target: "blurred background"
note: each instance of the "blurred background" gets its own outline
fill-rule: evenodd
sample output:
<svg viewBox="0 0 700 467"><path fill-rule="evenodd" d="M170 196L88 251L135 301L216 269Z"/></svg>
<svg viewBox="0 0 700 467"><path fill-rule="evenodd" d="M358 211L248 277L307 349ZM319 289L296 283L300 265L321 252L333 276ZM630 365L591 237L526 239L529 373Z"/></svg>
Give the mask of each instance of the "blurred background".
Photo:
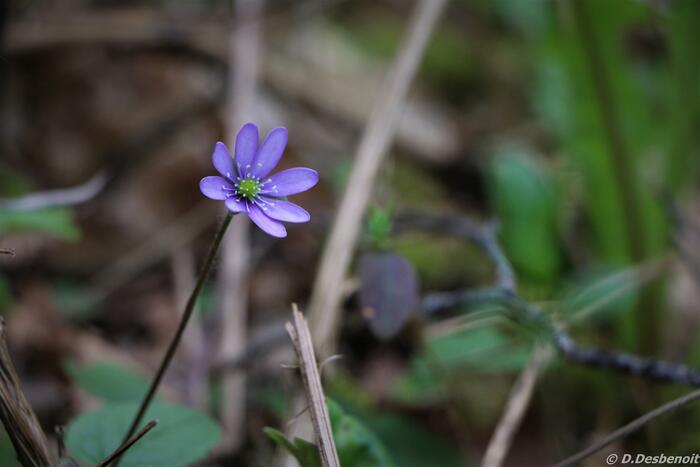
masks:
<svg viewBox="0 0 700 467"><path fill-rule="evenodd" d="M494 264L477 246L445 229L398 228L395 220L405 215L498 224L498 242L514 267L519 295L566 328L580 344L670 360L700 369L700 272L697 174L700 97L700 3L693 0L451 0L435 26L404 105L394 138L376 181L344 293L336 359L324 369L327 394L371 431L398 467L480 465L517 379L527 372L536 378L502 465L546 465L566 457L642 413L687 391L686 387L578 365L553 353L545 331L512 315L501 303L456 299L448 306L428 307L433 293L483 290L494 283ZM289 237L278 241L254 228L236 227L240 237L227 249L199 302L197 313L159 397L209 414L221 433L202 465L273 465L276 447L261 430L267 425L285 431L291 422L298 374L279 365L296 361L283 328L291 303L308 304L324 245L354 163L357 147L409 25L413 0L311 0L225 1L3 0L0 7L0 245L14 255L0 255L0 310L6 321L10 352L25 392L53 446L58 441L54 429L97 407L140 399L166 347L224 209L199 193L198 179L214 173L209 156L216 140L231 142L243 121L255 121L264 133L276 126L287 126L290 140L280 167L308 166L320 171L321 184L293 199L313 215L310 224L288 226ZM607 452L690 454L700 451L700 407L690 406L614 444ZM228 325L226 269L246 272L235 284L236 329ZM0 465L16 465L7 436L0 443ZM581 465L606 465L599 454Z"/></svg>

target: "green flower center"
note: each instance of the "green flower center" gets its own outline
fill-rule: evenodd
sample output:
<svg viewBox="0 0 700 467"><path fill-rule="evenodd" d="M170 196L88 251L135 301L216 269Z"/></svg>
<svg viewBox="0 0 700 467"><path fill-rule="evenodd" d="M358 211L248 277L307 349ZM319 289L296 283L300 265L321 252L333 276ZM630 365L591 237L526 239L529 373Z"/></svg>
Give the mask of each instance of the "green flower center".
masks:
<svg viewBox="0 0 700 467"><path fill-rule="evenodd" d="M260 182L257 180L248 178L239 182L236 187L239 195L247 199L251 200L256 197L260 190Z"/></svg>

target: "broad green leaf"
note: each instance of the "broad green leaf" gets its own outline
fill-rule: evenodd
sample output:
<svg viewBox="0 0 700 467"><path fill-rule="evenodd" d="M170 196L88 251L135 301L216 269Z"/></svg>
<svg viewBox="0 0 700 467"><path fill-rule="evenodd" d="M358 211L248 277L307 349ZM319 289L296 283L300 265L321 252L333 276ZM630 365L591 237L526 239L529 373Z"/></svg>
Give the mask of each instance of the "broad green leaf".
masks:
<svg viewBox="0 0 700 467"><path fill-rule="evenodd" d="M490 324L488 327L471 328L448 335L431 339L425 345L425 349L412 359L408 372L396 381L393 388L394 396L407 403L422 404L433 402L443 396L445 387L445 376L454 376L458 370L488 373L517 372L527 365L531 352L531 346L519 337L508 336L497 327Z"/></svg>
<svg viewBox="0 0 700 467"><path fill-rule="evenodd" d="M155 419L159 420L159 424L146 435L125 454L120 462L121 467L183 467L191 464L204 456L219 442L220 430L217 424L205 414L183 406L158 402L153 404L144 417L144 422ZM71 456L89 464L96 464L113 452L121 443L138 408L138 403L105 404L101 409L81 415L70 424L66 437L66 445Z"/></svg>
<svg viewBox="0 0 700 467"><path fill-rule="evenodd" d="M327 402L336 448L341 465L349 467L393 467L394 463L390 458L388 453L377 437L356 418L345 413L338 403L328 398ZM265 434L295 457L299 463L301 467L316 467L321 465L317 446L307 441L297 438L290 440L283 433L271 428L264 428Z"/></svg>
<svg viewBox="0 0 700 467"><path fill-rule="evenodd" d="M316 445L300 438L288 439L284 434L277 430L266 426L262 431L278 445L286 450L295 457L298 462L300 467L321 467L320 454Z"/></svg>
<svg viewBox="0 0 700 467"><path fill-rule="evenodd" d="M356 418L344 412L340 405L331 399L327 399L328 406L335 442L341 466L354 467L391 467L395 465L382 443L375 435Z"/></svg>
<svg viewBox="0 0 700 467"><path fill-rule="evenodd" d="M0 315L4 315L10 308L12 301L12 297L10 289L9 284L4 274L0 274Z"/></svg>
<svg viewBox="0 0 700 467"><path fill-rule="evenodd" d="M440 438L422 427L418 421L403 416L390 414L379 414L361 418L384 444L394 460L397 466L406 467L458 467L463 465L460 460L458 451Z"/></svg>
<svg viewBox="0 0 700 467"><path fill-rule="evenodd" d="M409 369L406 373L396 380L392 389L393 396L397 399L408 404L426 404L435 402L441 398L444 394L445 387L444 382L439 376L438 372L432 370L425 358L417 357L411 361Z"/></svg>
<svg viewBox="0 0 700 467"><path fill-rule="evenodd" d="M64 365L65 370L75 382L79 386L89 394L109 402L119 402L138 401L143 397L149 387L149 381L146 376L115 362L104 361L82 364L72 361L67 361Z"/></svg>
<svg viewBox="0 0 700 467"><path fill-rule="evenodd" d="M0 466L7 467L20 467L21 464L17 461L15 451L11 441L6 432L3 428L0 428Z"/></svg>
<svg viewBox="0 0 700 467"><path fill-rule="evenodd" d="M531 153L525 147L505 146L497 150L492 160L490 170L490 198L501 225L500 234L505 248L511 261L518 270L532 280L548 283L554 280L560 270L561 260L557 228L555 187L550 176L535 160Z"/></svg>
<svg viewBox="0 0 700 467"><path fill-rule="evenodd" d="M664 158L667 186L677 192L686 187L694 179L698 171L698 138L697 129L700 116L700 88L697 83L700 75L700 56L697 51L700 43L700 3L693 0L679 0L669 4L669 14L664 17L670 51L671 62L668 76L661 76L665 79L660 88L665 84L669 87L665 107L668 118L661 119L660 123L668 128L668 151Z"/></svg>
<svg viewBox="0 0 700 467"><path fill-rule="evenodd" d="M441 365L448 368L468 367L478 371L495 372L520 370L528 363L530 352L530 346L517 341L496 327L491 326L469 329L428 341L427 346L428 355L436 360Z"/></svg>
<svg viewBox="0 0 700 467"><path fill-rule="evenodd" d="M0 209L0 235L15 232L37 232L44 233L63 240L70 241L77 241L80 237L80 230L74 221L72 211L68 208L59 208L50 208L27 211L18 211L6 209Z"/></svg>

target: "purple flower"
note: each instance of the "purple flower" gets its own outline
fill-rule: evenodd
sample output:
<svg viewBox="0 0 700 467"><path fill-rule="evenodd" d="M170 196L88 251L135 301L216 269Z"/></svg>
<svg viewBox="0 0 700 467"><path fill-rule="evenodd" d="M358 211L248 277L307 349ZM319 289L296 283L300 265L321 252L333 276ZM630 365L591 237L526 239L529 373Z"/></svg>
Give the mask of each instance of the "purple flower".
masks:
<svg viewBox="0 0 700 467"><path fill-rule="evenodd" d="M257 226L270 235L281 238L287 235L286 229L282 222L301 223L310 221L310 215L305 209L281 198L305 191L316 185L319 179L318 174L315 170L307 168L291 168L269 175L281 158L288 139L287 130L281 127L271 130L260 146L257 126L251 123L246 123L237 134L235 145L235 158L232 158L228 149L222 141L216 144L212 157L213 165L221 175L204 177L200 182L200 190L207 198L224 201L227 208L234 213L245 213Z"/></svg>

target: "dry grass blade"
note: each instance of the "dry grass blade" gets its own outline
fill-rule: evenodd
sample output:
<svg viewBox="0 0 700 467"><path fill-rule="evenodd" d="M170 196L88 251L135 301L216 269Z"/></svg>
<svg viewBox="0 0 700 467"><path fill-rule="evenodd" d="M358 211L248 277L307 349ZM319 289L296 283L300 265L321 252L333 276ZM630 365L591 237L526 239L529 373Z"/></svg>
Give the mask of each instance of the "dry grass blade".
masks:
<svg viewBox="0 0 700 467"><path fill-rule="evenodd" d="M103 173L98 173L83 184L70 188L51 190L33 193L28 195L17 198L0 198L0 208L4 208L14 210L33 210L61 206L69 206L83 203L90 200L99 194L105 186L107 182L107 176Z"/></svg>
<svg viewBox="0 0 700 467"><path fill-rule="evenodd" d="M420 0L408 31L393 65L391 72L384 83L375 107L368 123L357 151L355 162L328 241L325 247L313 290L309 315L312 328L320 349L324 354L333 354L339 319L339 305L342 294L342 288L359 235L363 217L367 208L380 167L393 138L407 92L412 82L431 33L447 0Z"/></svg>
<svg viewBox="0 0 700 467"><path fill-rule="evenodd" d="M503 465L511 445L528 407L539 375L543 367L552 355L552 348L537 349L533 355L528 365L519 376L512 390L504 412L489 443L481 467L499 467Z"/></svg>
<svg viewBox="0 0 700 467"><path fill-rule="evenodd" d="M293 305L293 321L287 323L286 327L298 357L300 369L306 393L313 426L317 439L323 467L341 467L335 445L328 411L318 369L308 324L296 305Z"/></svg>
<svg viewBox="0 0 700 467"><path fill-rule="evenodd" d="M25 467L43 467L55 465L56 460L49 448L46 437L32 409L21 390L16 372L10 358L5 339L5 322L0 318L0 418L13 445L19 462Z"/></svg>
<svg viewBox="0 0 700 467"><path fill-rule="evenodd" d="M666 414L700 398L700 390L697 390L669 402L647 413L615 431L604 438L585 449L556 464L554 467L565 467L578 464L581 461L601 450L612 443L629 435L635 431L641 428L656 418Z"/></svg>
<svg viewBox="0 0 700 467"><path fill-rule="evenodd" d="M260 21L264 8L264 0L233 0L234 19L233 28L229 36L229 87L231 91L227 103L227 137L233 138L252 112L256 100L259 56L261 47L261 26ZM247 339L248 278L250 267L250 222L241 215L232 222L232 234L224 241L219 282L222 331L218 358L225 360L232 358L244 351ZM221 419L225 434L222 447L235 452L242 444L245 437L245 372L223 374L222 385L223 393ZM229 148L235 148L235 141L230 139Z"/></svg>

